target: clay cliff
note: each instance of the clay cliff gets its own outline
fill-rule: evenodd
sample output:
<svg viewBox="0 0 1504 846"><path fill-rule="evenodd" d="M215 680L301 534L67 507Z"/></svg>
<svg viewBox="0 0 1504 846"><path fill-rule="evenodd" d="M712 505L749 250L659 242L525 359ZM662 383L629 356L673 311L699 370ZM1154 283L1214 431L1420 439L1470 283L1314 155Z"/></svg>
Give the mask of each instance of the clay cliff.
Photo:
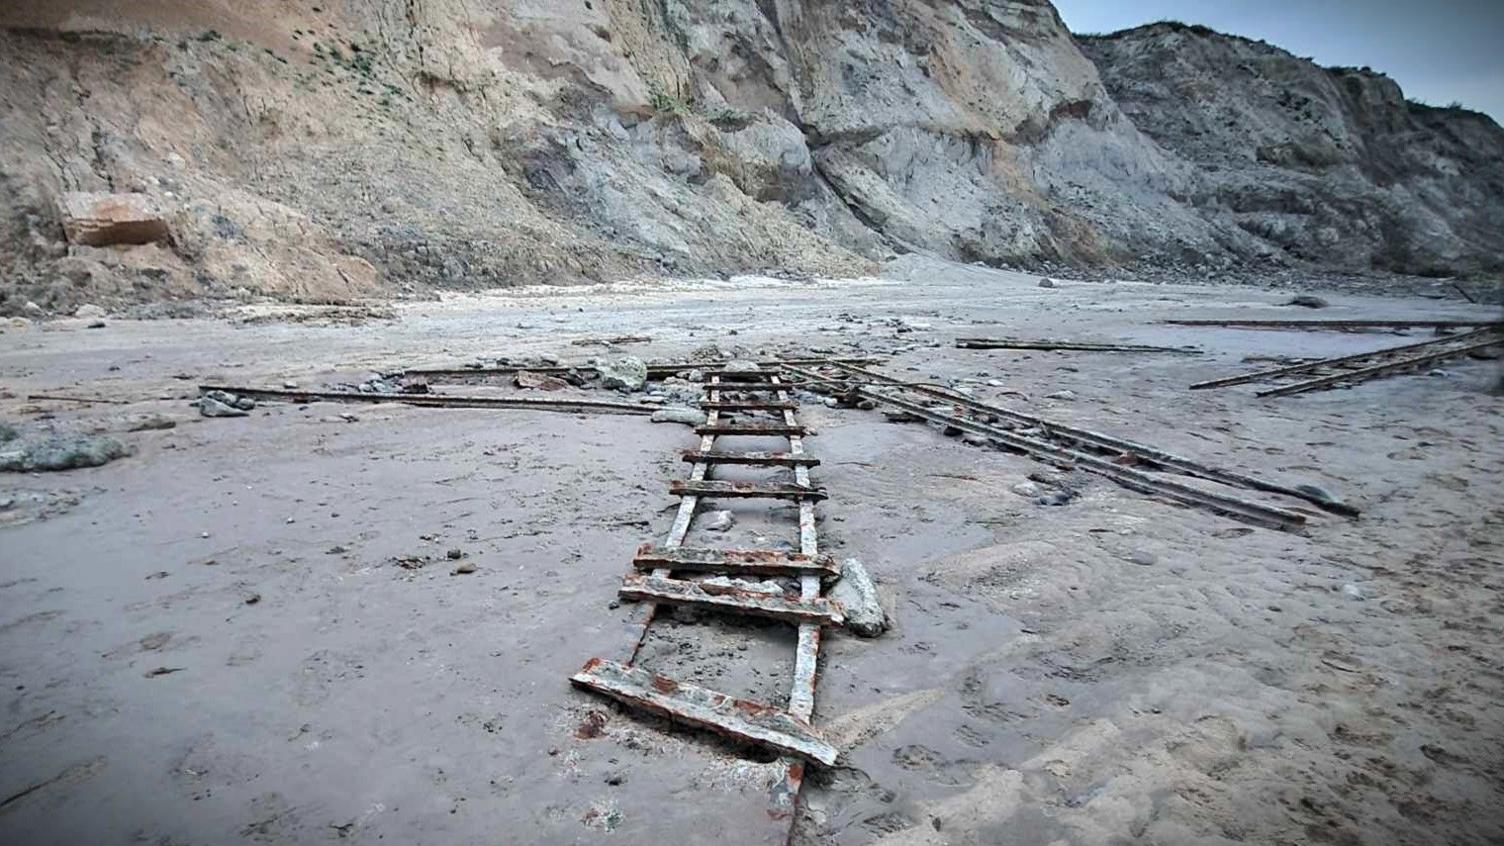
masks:
<svg viewBox="0 0 1504 846"><path fill-rule="evenodd" d="M0 311L69 311L80 303L268 295L319 302L406 291L751 271L851 276L908 250L989 264L1228 268L1253 262L1438 273L1475 272L1504 266L1504 132L1482 115L1409 105L1392 82L1366 71L1326 70L1265 45L1168 24L1077 41L1048 2L963 0L655 0L328 0L321 2L18 0L0 12ZM64 211L78 192L145 195L171 234L148 243L93 245L69 240Z"/></svg>

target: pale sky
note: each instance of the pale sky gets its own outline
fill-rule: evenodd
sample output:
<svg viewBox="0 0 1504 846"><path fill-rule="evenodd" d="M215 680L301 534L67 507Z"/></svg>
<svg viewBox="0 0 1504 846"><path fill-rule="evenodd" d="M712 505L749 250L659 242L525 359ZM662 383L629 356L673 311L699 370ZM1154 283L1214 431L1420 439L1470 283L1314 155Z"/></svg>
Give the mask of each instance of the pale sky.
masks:
<svg viewBox="0 0 1504 846"><path fill-rule="evenodd" d="M1055 0L1055 5L1072 31L1080 33L1110 32L1168 18L1268 42L1323 65L1368 66L1395 79L1408 97L1443 106L1458 101L1504 124L1504 0L1226 0Z"/></svg>

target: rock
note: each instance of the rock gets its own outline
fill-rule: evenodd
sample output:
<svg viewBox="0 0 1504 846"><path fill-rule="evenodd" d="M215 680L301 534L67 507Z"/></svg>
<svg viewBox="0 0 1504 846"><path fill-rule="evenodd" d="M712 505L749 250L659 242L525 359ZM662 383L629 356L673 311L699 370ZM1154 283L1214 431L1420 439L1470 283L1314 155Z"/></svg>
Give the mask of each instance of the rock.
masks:
<svg viewBox="0 0 1504 846"><path fill-rule="evenodd" d="M1313 500L1317 501L1322 507L1340 512L1346 512L1357 513L1357 509L1351 506L1335 494L1319 485L1296 485L1295 489Z"/></svg>
<svg viewBox="0 0 1504 846"><path fill-rule="evenodd" d="M40 317L45 315L45 310L33 301L26 301L22 307L22 311L33 317Z"/></svg>
<svg viewBox="0 0 1504 846"><path fill-rule="evenodd" d="M974 446L987 446L991 441L989 437L976 433L972 433L968 432L961 437L962 442Z"/></svg>
<svg viewBox="0 0 1504 846"><path fill-rule="evenodd" d="M0 443L11 441L19 436L18 430L11 424L0 420Z"/></svg>
<svg viewBox="0 0 1504 846"><path fill-rule="evenodd" d="M450 560L461 560L464 556L463 550L459 548L452 548L446 551L446 557Z"/></svg>
<svg viewBox="0 0 1504 846"><path fill-rule="evenodd" d="M451 571L451 575L471 574L477 571L477 565L470 561L464 561L457 566Z"/></svg>
<svg viewBox="0 0 1504 846"><path fill-rule="evenodd" d="M1311 294L1297 294L1284 304L1290 306L1296 306L1315 309L1324 308L1328 306L1328 302L1322 298Z"/></svg>
<svg viewBox="0 0 1504 846"><path fill-rule="evenodd" d="M106 328L107 324L104 320L94 320L86 325L86 329L99 329Z"/></svg>
<svg viewBox="0 0 1504 846"><path fill-rule="evenodd" d="M698 582L702 589L709 593L715 593L719 591L733 591L759 594L769 596L781 596L785 593L784 589L775 582L735 579L725 576L715 576Z"/></svg>
<svg viewBox="0 0 1504 846"><path fill-rule="evenodd" d="M25 472L54 471L100 466L130 454L132 450L114 437L85 435L55 435L32 441L10 441L6 450L0 453L0 470Z"/></svg>
<svg viewBox="0 0 1504 846"><path fill-rule="evenodd" d="M1014 484L1009 488L1012 492L1023 497L1033 499L1041 496L1042 492L1038 485L1029 481L1025 481Z"/></svg>
<svg viewBox="0 0 1504 846"><path fill-rule="evenodd" d="M702 425L708 420L705 412L695 409L684 407L666 407L656 410L650 417L651 422L660 423L678 423L690 426L697 426Z"/></svg>
<svg viewBox="0 0 1504 846"><path fill-rule="evenodd" d="M735 521L734 515L728 510L720 510L707 513L704 525L701 527L708 531L722 532L727 531L734 525Z"/></svg>
<svg viewBox="0 0 1504 846"><path fill-rule="evenodd" d="M1046 399L1051 399L1067 401L1075 400L1078 396L1072 391L1068 389L1048 394L1043 397Z"/></svg>
<svg viewBox="0 0 1504 846"><path fill-rule="evenodd" d="M554 391L569 388L569 383L560 378L549 375L524 370L516 372L515 379L516 386L523 389L535 389L547 391Z"/></svg>
<svg viewBox="0 0 1504 846"><path fill-rule="evenodd" d="M1356 585L1351 583L1342 584L1341 593L1345 598L1356 601L1366 601L1366 595L1362 589Z"/></svg>
<svg viewBox="0 0 1504 846"><path fill-rule="evenodd" d="M1056 287L1056 284L1054 280L1049 278L1043 278L1038 282L1038 287L1047 289Z"/></svg>
<svg viewBox="0 0 1504 846"><path fill-rule="evenodd" d="M897 423L916 422L922 421L924 418L907 411L894 409L884 409L883 414L884 418L889 422Z"/></svg>
<svg viewBox="0 0 1504 846"><path fill-rule="evenodd" d="M1070 502L1074 497L1073 493L1063 490L1051 492L1036 499L1036 504L1044 506L1062 506Z"/></svg>
<svg viewBox="0 0 1504 846"><path fill-rule="evenodd" d="M256 405L255 401L249 397L241 396L236 398L233 403L234 407L243 411L249 411L254 409Z"/></svg>
<svg viewBox="0 0 1504 846"><path fill-rule="evenodd" d="M640 391L646 383L648 372L646 366L638 357L626 356L616 359L598 363L596 368L603 387L629 392Z"/></svg>
<svg viewBox="0 0 1504 846"><path fill-rule="evenodd" d="M758 372L762 369L756 362L743 359L737 359L727 362L722 369L728 373L753 373Z"/></svg>
<svg viewBox="0 0 1504 846"><path fill-rule="evenodd" d="M228 404L211 396L205 395L198 400L198 405L202 416L209 417L241 417L248 416L248 412Z"/></svg>
<svg viewBox="0 0 1504 846"><path fill-rule="evenodd" d="M1136 550L1129 555L1129 559L1132 563L1144 566L1151 566L1157 562L1157 558L1154 554L1141 550Z"/></svg>
<svg viewBox="0 0 1504 846"><path fill-rule="evenodd" d="M840 579L831 587L828 596L842 605L846 628L863 637L875 637L883 633L887 627L886 616L878 597L876 586L860 561L854 557L843 560Z"/></svg>
<svg viewBox="0 0 1504 846"><path fill-rule="evenodd" d="M117 244L144 244L168 239L170 232L166 219L155 200L146 194L128 193L67 192L59 197L58 204L65 235L71 243L90 246L105 246Z"/></svg>
<svg viewBox="0 0 1504 846"><path fill-rule="evenodd" d="M85 304L78 307L74 312L74 316L80 318L89 318L91 319L102 318L106 316L106 312L102 307L92 304Z"/></svg>
<svg viewBox="0 0 1504 846"><path fill-rule="evenodd" d="M158 414L147 414L132 419L127 426L127 431L134 432L171 429L176 427L176 421Z"/></svg>

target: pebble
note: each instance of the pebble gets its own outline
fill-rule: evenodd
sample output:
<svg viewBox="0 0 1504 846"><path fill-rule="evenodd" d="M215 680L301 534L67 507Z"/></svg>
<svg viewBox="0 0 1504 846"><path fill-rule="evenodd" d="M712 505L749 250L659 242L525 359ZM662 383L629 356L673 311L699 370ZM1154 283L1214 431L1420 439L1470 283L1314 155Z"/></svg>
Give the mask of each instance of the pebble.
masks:
<svg viewBox="0 0 1504 846"><path fill-rule="evenodd" d="M728 510L710 511L706 516L706 521L703 528L708 531L724 532L728 530L734 525L735 521L734 515Z"/></svg>
<svg viewBox="0 0 1504 846"><path fill-rule="evenodd" d="M1157 558L1154 554L1141 550L1136 550L1130 556L1130 562L1144 566L1151 566L1157 562Z"/></svg>
<svg viewBox="0 0 1504 846"><path fill-rule="evenodd" d="M677 423L689 426L697 426L705 424L707 420L707 416L705 412L693 408L672 406L658 409L650 417L651 422L658 423Z"/></svg>
<svg viewBox="0 0 1504 846"><path fill-rule="evenodd" d="M1043 288L1055 288L1056 284L1054 280L1049 278L1043 278L1038 282L1038 287Z"/></svg>
<svg viewBox="0 0 1504 846"><path fill-rule="evenodd" d="M1285 305L1293 306L1297 306L1316 309L1328 307L1328 302L1322 298L1311 294L1299 294L1292 297Z"/></svg>
<svg viewBox="0 0 1504 846"><path fill-rule="evenodd" d="M1341 593L1345 598L1356 601L1365 601L1367 597L1362 589L1356 585L1351 583L1345 583L1341 589Z"/></svg>
<svg viewBox="0 0 1504 846"><path fill-rule="evenodd" d="M1068 401L1075 400L1078 396L1072 391L1067 389L1045 395L1044 399L1051 399Z"/></svg>
<svg viewBox="0 0 1504 846"><path fill-rule="evenodd" d="M1035 498L1041 496L1041 490L1038 485L1028 481L1013 484L1010 489L1014 493L1027 498Z"/></svg>

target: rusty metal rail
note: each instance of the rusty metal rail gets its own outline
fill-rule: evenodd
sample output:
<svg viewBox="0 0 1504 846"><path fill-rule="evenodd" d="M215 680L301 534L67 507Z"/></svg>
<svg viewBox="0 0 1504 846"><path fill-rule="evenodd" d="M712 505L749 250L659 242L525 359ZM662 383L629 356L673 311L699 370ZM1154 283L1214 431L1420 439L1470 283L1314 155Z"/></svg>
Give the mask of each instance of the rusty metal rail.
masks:
<svg viewBox="0 0 1504 846"><path fill-rule="evenodd" d="M1432 320L1428 319L1350 320L1227 319L1168 319L1159 322L1168 325L1257 329L1287 329L1317 331L1347 331L1367 329L1395 329L1418 328L1451 329L1500 326L1501 320Z"/></svg>
<svg viewBox="0 0 1504 846"><path fill-rule="evenodd" d="M555 375L578 371L586 372L594 370L593 364L530 365L486 366L481 365L445 368L415 368L388 375L421 378L431 382L441 382L453 380L470 381L513 376L520 371ZM724 368L729 363L724 361L652 363L646 365L649 379L662 379L686 371ZM787 364L816 365L832 361L854 364L871 364L874 360L870 358L794 358L759 361L759 367L775 369Z"/></svg>
<svg viewBox="0 0 1504 846"><path fill-rule="evenodd" d="M1485 327L1465 333L1354 354L1311 361L1289 366L1255 371L1229 377L1198 382L1188 386L1193 390L1219 388L1257 382L1276 383L1276 387L1257 392L1257 396L1281 396L1352 384L1401 373L1504 343L1504 328ZM1292 379L1298 380L1282 386L1277 383Z"/></svg>
<svg viewBox="0 0 1504 846"><path fill-rule="evenodd" d="M629 622L629 643L616 661L595 657L570 679L577 686L609 696L622 703L747 742L758 743L782 753L768 813L779 830L770 840L788 842L807 762L834 765L838 752L820 737L811 724L822 626L843 623L841 606L823 595L824 582L840 573L834 560L818 550L815 503L826 494L811 482L810 469L819 462L806 453L790 385L780 369L760 374L707 372L702 405L708 421L698 428L699 449L683 455L691 464L688 479L674 483L671 489L682 501L664 544L641 546L618 593L637 602ZM747 702L643 671L633 665L661 604L673 604L788 621L797 626L797 644L789 698L785 707ZM798 552L772 549L709 549L683 546L701 502L732 497L768 497L798 501ZM724 465L793 468L794 484L751 483L708 479L713 468ZM717 439L726 436L776 436L788 439L786 452L717 450ZM734 403L723 398L732 390L772 393L772 401L752 404ZM739 415L772 415L772 420L725 420L731 411ZM797 591L791 591L765 579L796 579Z"/></svg>
<svg viewBox="0 0 1504 846"><path fill-rule="evenodd" d="M1041 427L1044 439L954 413L940 410L862 385L850 386L849 380L789 367L808 381L822 380L839 393L851 395L903 411L925 420L983 436L998 444L1054 464L1072 466L1106 477L1129 489L1171 500L1187 506L1197 507L1253 524L1283 530L1298 530L1304 526L1307 517L1300 513L1185 484L1161 474L1142 471L1046 438L1050 434ZM988 412L1003 416L1015 413L989 406ZM1235 474L1219 471L1228 479L1237 478ZM1204 468L1202 475L1213 468Z"/></svg>
<svg viewBox="0 0 1504 846"><path fill-rule="evenodd" d="M1163 469L1229 486L1277 494L1303 500L1333 513L1355 516L1360 512L1351 506L1335 502L1309 490L1218 467L1141 443L1098 432L1053 421L980 401L957 392L931 385L907 382L859 367L835 363L827 366L851 380L891 387L945 401L960 408L1001 421L1021 424L1020 434L1066 446L1110 460L1129 456L1139 463L1155 469Z"/></svg>
<svg viewBox="0 0 1504 846"><path fill-rule="evenodd" d="M220 391L261 401L279 401L303 404L317 402L356 403L374 404L392 402L421 407L466 408L504 408L567 412L571 413L588 412L645 415L651 415L657 408L634 403L584 399L517 397L493 397L428 394L307 391L235 386L199 385L200 395L213 391Z"/></svg>
<svg viewBox="0 0 1504 846"><path fill-rule="evenodd" d="M1051 351L1056 350L1102 352L1160 353L1199 355L1202 351L1193 347L1172 347L1119 343L1103 343L1038 339L996 338L958 338L955 342L956 348L981 350L1002 349L1034 350Z"/></svg>

